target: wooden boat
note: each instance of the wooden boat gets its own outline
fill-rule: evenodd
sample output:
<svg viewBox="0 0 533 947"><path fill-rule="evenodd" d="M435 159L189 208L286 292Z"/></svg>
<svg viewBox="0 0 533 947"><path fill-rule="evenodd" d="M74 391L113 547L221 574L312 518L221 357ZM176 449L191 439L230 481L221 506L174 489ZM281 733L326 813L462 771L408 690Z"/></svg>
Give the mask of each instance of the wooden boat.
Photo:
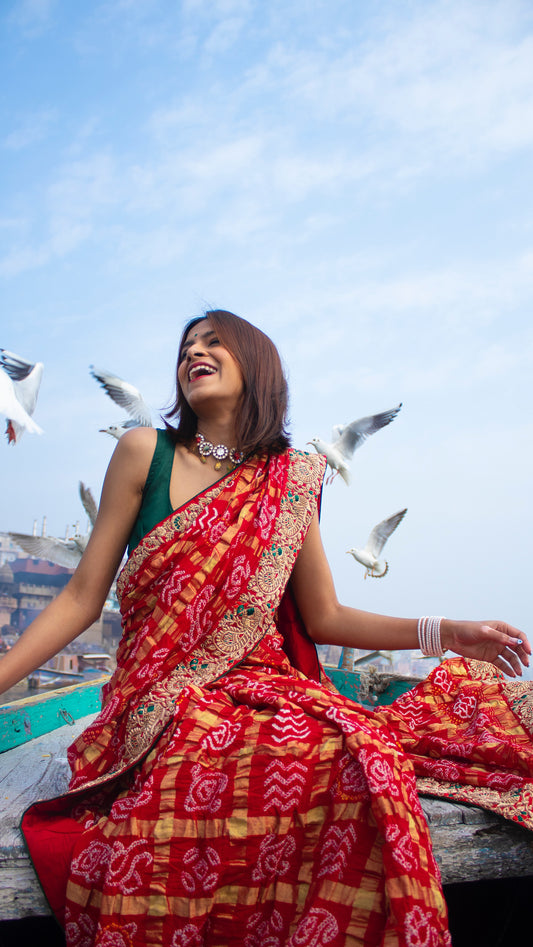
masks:
<svg viewBox="0 0 533 947"><path fill-rule="evenodd" d="M0 820L0 946L8 947L6 930L12 931L14 922L32 918L37 925L49 918L50 912L24 846L19 827L21 813L36 799L49 798L64 791L68 783L67 747L90 722L98 711L100 689L106 677L27 698L0 708L0 798L2 802ZM533 833L496 815L469 805L453 803L421 796L421 802L431 833L436 859L440 868L447 895L459 887L462 891L458 903L464 902L464 885L471 889L474 882L510 882L515 893L519 879L530 881L528 908L533 892ZM381 673L370 667L351 671L328 668L328 673L336 687L345 695L361 703L373 705L390 703L419 679L390 673ZM469 945L488 947L491 941L476 938ZM503 947L508 941L493 941ZM12 942L20 947L21 941L14 938ZM454 936L454 947L460 943Z"/></svg>

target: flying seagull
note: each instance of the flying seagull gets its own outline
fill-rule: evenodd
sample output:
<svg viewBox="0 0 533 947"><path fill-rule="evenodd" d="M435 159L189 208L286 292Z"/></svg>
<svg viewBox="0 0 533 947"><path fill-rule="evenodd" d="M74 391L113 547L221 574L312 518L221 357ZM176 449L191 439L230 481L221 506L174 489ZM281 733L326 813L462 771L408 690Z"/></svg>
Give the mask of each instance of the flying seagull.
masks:
<svg viewBox="0 0 533 947"><path fill-rule="evenodd" d="M126 411L130 419L119 425L114 425L100 430L118 439L131 427L143 426L152 427L151 412L138 389L131 384L118 377L106 371L90 366L90 374L102 387L113 401Z"/></svg>
<svg viewBox="0 0 533 947"><path fill-rule="evenodd" d="M96 520L98 509L95 499L90 488L85 485L81 480L79 483L79 493L82 504L86 512L92 528Z"/></svg>
<svg viewBox="0 0 533 947"><path fill-rule="evenodd" d="M332 471L326 482L330 483L338 473L348 485L350 481L349 462L355 450L364 444L368 437L391 422L396 416L402 407L401 403L393 409L359 419L347 425L337 425L333 428L331 444L318 437L314 437L307 443L326 456L327 463Z"/></svg>
<svg viewBox="0 0 533 947"><path fill-rule="evenodd" d="M43 365L40 361L34 364L0 347L0 412L6 416L7 421L6 436L9 444L16 444L20 439L25 429L32 433L42 433L41 428L33 421L32 416L34 412L43 372Z"/></svg>
<svg viewBox="0 0 533 947"><path fill-rule="evenodd" d="M376 525L371 531L364 550L356 547L347 550L355 559L365 567L365 578L369 575L373 577L384 577L388 571L389 566L387 561L380 561L379 557L387 540L405 516L407 507Z"/></svg>
<svg viewBox="0 0 533 947"><path fill-rule="evenodd" d="M62 539L54 537L32 535L14 532L9 532L9 536L26 552L33 557L45 559L67 568L76 568L87 545L92 527L96 519L97 511L97 506L91 491L80 480L79 487L80 498L90 520L90 528L86 534L80 534L77 530L73 536Z"/></svg>

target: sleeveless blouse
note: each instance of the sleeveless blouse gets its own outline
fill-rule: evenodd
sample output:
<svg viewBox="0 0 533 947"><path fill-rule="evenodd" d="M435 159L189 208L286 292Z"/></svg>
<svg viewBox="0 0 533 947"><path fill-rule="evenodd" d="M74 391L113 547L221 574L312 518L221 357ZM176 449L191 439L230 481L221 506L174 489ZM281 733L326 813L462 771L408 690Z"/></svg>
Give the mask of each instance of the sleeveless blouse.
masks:
<svg viewBox="0 0 533 947"><path fill-rule="evenodd" d="M128 556L132 553L143 537L155 526L171 514L173 510L170 499L170 482L175 449L175 443L167 430L158 429L156 445L143 492L141 506L128 541Z"/></svg>

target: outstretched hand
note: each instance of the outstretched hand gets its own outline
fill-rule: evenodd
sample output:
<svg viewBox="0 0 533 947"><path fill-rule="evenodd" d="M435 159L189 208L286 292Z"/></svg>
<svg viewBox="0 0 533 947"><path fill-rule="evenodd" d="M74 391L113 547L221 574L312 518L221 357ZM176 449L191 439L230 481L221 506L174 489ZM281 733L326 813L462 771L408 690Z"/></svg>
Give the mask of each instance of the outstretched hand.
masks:
<svg viewBox="0 0 533 947"><path fill-rule="evenodd" d="M502 621L485 621L483 622L442 620L441 632L443 646L463 656L491 663L510 677L522 676L522 667L529 667L529 658L533 649L524 633Z"/></svg>

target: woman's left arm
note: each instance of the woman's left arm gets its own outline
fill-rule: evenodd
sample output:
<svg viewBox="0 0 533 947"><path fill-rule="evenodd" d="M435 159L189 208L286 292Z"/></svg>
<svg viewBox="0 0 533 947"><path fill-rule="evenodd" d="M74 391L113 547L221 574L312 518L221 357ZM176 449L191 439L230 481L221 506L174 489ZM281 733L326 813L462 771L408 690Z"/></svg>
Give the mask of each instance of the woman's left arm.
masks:
<svg viewBox="0 0 533 947"><path fill-rule="evenodd" d="M338 602L331 572L322 544L316 513L293 569L291 583L299 609L309 634L317 644L333 644L367 650L410 650L419 648L417 620L391 617L363 611L342 605ZM522 666L529 666L530 644L525 634L501 621L460 621L443 619L441 625L442 648L467 657L490 662L513 678L522 674Z"/></svg>

